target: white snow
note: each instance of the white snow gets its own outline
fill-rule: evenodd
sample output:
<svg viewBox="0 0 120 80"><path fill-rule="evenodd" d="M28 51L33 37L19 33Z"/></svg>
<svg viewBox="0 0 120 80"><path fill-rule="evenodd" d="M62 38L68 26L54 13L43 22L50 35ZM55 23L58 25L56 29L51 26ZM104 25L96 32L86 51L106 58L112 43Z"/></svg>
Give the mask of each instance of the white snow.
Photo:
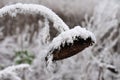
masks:
<svg viewBox="0 0 120 80"><path fill-rule="evenodd" d="M61 43L63 46L65 42L68 43L73 43L73 41L77 38L75 37L79 37L85 40L89 37L90 37L93 42L96 42L96 39L93 33L89 31L84 28L79 27L81 26L76 26L75 28L71 29L61 33L61 34L54 38L50 46L51 46L55 49L60 47Z"/></svg>
<svg viewBox="0 0 120 80"><path fill-rule="evenodd" d="M1 71L0 72L0 80L4 80L8 79L13 80L23 80L21 79L20 79L19 75L22 74L27 70L29 70L30 66L27 64L19 64L21 65L12 66L8 67Z"/></svg>
<svg viewBox="0 0 120 80"><path fill-rule="evenodd" d="M6 68L4 71L8 71L17 73L18 71L18 73L21 72L22 72L30 68L30 65L26 64L21 64L19 65L14 65Z"/></svg>

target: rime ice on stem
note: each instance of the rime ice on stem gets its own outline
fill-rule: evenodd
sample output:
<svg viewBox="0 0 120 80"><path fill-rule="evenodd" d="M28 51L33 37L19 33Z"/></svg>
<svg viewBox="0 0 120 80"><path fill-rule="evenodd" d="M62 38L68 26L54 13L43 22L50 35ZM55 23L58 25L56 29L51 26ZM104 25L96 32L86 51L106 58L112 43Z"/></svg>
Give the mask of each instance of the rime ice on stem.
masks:
<svg viewBox="0 0 120 80"><path fill-rule="evenodd" d="M9 14L11 16L15 17L18 13L27 14L27 13L32 14L39 14L52 21L54 25L54 26L57 30L61 32L67 30L69 30L69 27L62 21L64 20L62 20L51 10L46 7L42 6L43 5L31 4L25 4L17 3L17 4L6 6L0 9L0 17L2 17L7 14Z"/></svg>
<svg viewBox="0 0 120 80"><path fill-rule="evenodd" d="M18 76L22 74L27 70L29 70L30 66L27 64L19 64L21 65L12 66L8 67L1 71L0 72L0 80L4 80L8 79L13 80L23 80Z"/></svg>

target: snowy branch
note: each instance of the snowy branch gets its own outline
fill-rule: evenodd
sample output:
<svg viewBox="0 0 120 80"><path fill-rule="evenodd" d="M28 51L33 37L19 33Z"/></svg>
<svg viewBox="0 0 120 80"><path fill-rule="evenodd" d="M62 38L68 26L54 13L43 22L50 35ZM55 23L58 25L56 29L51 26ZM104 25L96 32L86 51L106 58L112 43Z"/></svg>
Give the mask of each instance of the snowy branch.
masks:
<svg viewBox="0 0 120 80"><path fill-rule="evenodd" d="M1 71L0 72L0 80L9 80L7 79L12 80L23 80L18 76L24 73L25 71L29 70L29 67L31 67L27 64L19 64L21 65L12 66L8 67Z"/></svg>
<svg viewBox="0 0 120 80"><path fill-rule="evenodd" d="M11 16L15 17L18 13L27 14L39 14L43 16L44 16L44 18L51 20L54 24L54 26L57 30L61 32L67 30L69 30L69 27L62 21L64 20L62 20L51 10L44 6L35 4L25 4L17 3L17 4L6 6L0 9L0 17L4 17L2 16L9 14Z"/></svg>

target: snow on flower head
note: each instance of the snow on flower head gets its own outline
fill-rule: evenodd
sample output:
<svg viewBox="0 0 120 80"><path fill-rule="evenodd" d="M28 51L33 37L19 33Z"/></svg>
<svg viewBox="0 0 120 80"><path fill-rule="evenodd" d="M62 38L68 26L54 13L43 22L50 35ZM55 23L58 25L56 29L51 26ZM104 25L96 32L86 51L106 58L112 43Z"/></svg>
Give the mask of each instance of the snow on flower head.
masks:
<svg viewBox="0 0 120 80"><path fill-rule="evenodd" d="M89 31L84 28L79 27L81 26L76 26L76 27L70 30L68 30L64 32L63 32L55 38L54 38L52 42L52 46L56 49L56 48L60 47L61 44L65 45L63 44L68 43L73 43L74 40L78 37L79 37L85 40L88 38L91 38L92 42L94 42L95 44L96 40L95 37L93 33Z"/></svg>

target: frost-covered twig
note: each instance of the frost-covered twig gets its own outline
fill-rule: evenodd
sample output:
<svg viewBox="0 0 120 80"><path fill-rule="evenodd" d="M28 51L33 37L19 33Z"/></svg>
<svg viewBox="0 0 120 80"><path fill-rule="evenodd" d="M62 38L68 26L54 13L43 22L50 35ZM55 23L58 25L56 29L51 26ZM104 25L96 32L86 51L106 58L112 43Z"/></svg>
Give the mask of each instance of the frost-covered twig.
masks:
<svg viewBox="0 0 120 80"><path fill-rule="evenodd" d="M94 58L94 61L93 62L99 66L99 67L103 69L107 69L112 72L116 74L118 74L119 73L115 66L110 64L108 64L104 62L99 61L98 59Z"/></svg>
<svg viewBox="0 0 120 80"><path fill-rule="evenodd" d="M12 80L22 80L20 77L20 75L24 73L26 71L30 69L30 66L27 64L19 64L21 65L12 66L8 67L1 71L0 72L0 80L9 80L7 79Z"/></svg>

